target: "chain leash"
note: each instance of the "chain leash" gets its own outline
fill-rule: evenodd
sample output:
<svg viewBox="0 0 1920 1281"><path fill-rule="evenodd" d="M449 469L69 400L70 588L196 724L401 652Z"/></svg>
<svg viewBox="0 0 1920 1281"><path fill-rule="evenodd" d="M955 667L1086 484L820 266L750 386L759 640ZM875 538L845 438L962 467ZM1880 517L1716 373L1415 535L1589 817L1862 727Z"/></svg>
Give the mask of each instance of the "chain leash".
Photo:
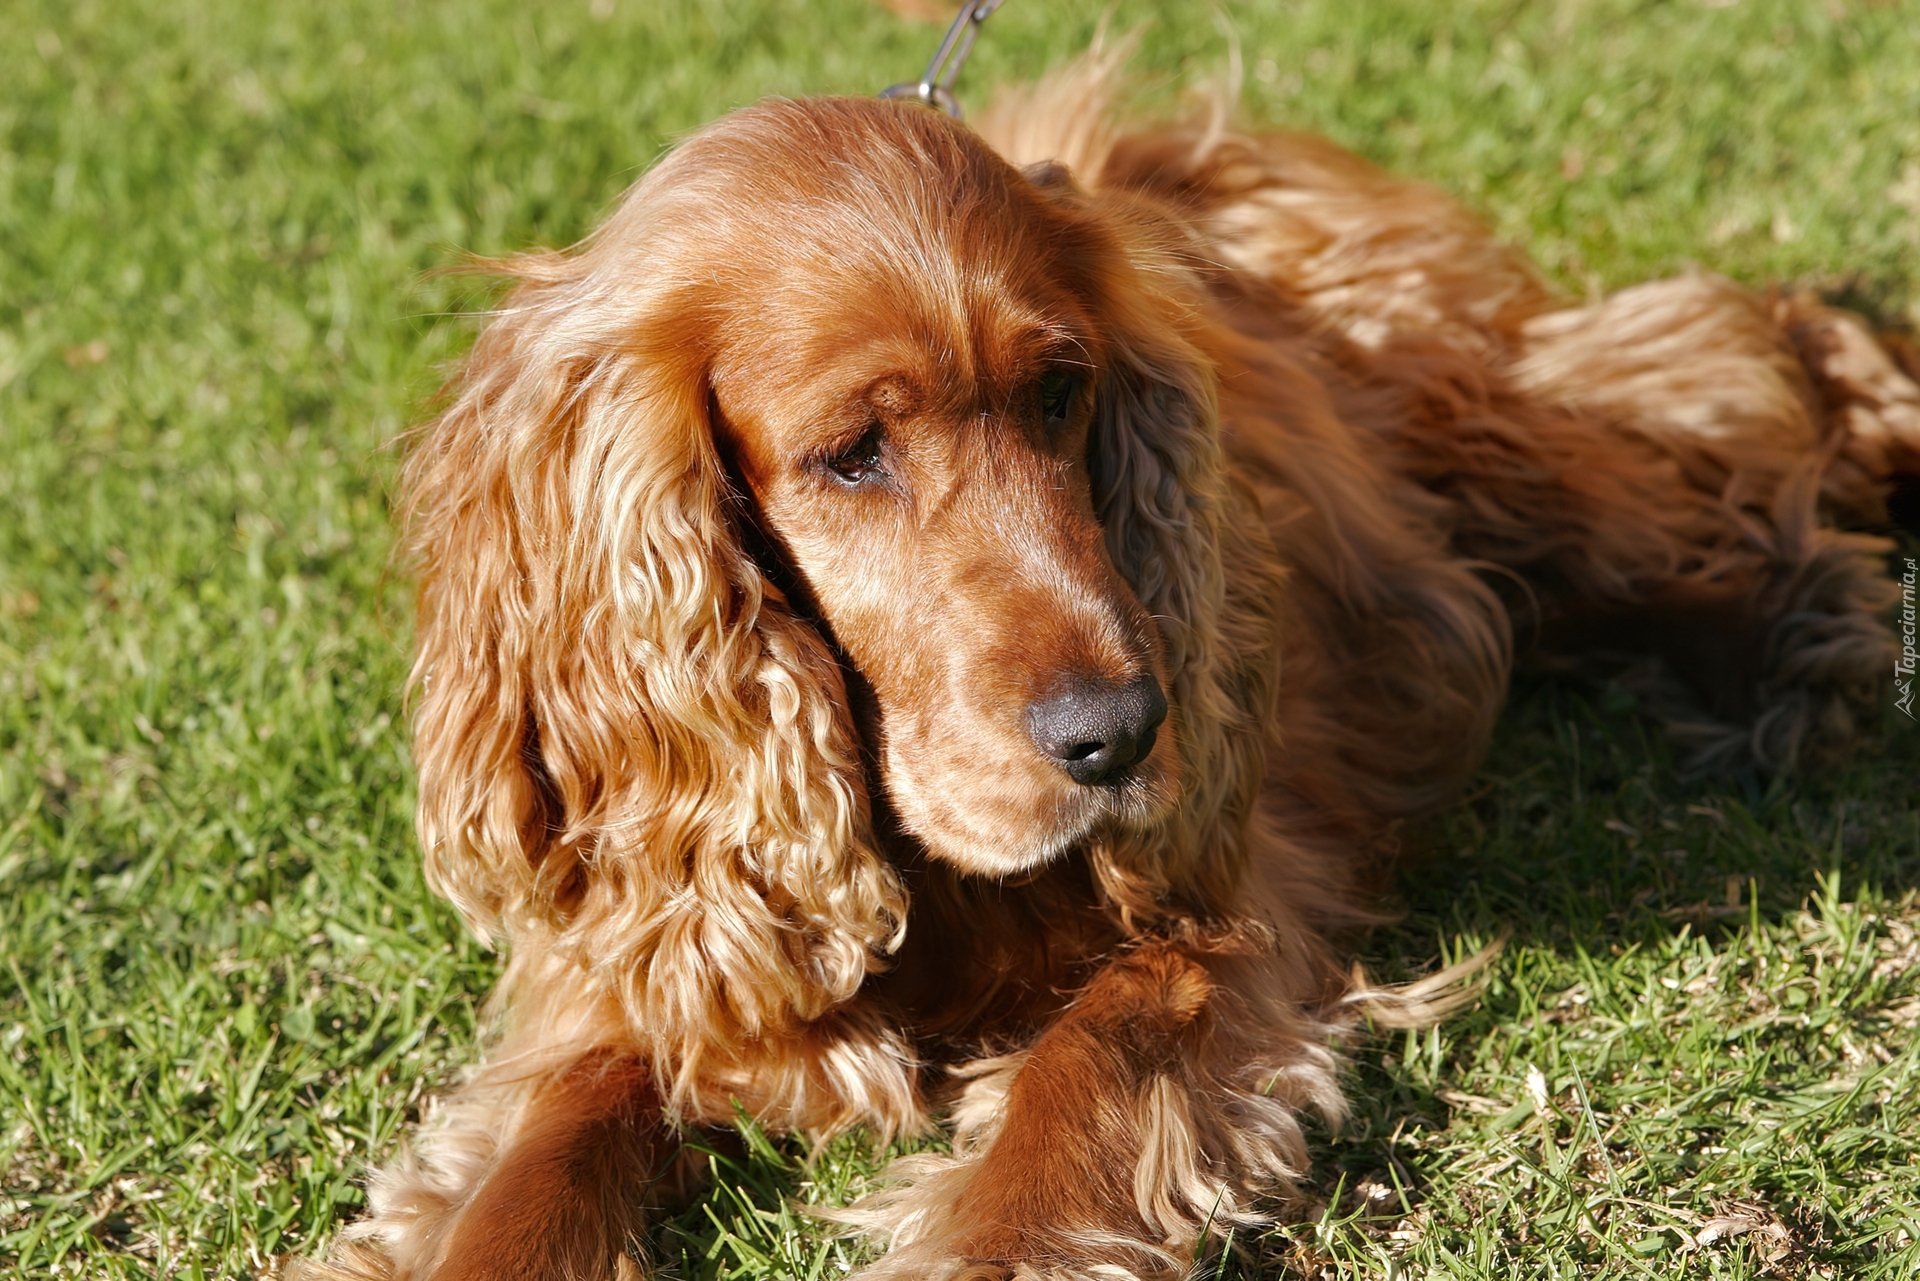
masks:
<svg viewBox="0 0 1920 1281"><path fill-rule="evenodd" d="M1004 0L965 0L922 77L917 81L895 84L883 90L878 96L889 99L911 99L940 110L954 119L961 119L963 114L953 87L977 37L980 26L1001 4Z"/></svg>

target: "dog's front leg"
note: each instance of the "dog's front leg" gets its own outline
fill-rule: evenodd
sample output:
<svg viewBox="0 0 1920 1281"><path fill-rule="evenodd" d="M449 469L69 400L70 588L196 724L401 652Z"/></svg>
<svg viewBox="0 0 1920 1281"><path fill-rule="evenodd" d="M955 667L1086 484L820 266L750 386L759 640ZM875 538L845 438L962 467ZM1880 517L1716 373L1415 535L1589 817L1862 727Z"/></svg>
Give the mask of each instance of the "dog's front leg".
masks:
<svg viewBox="0 0 1920 1281"><path fill-rule="evenodd" d="M446 1230L445 1242L432 1281L542 1281L552 1278L587 1281L615 1278L624 1255L637 1243L642 1203L678 1151L679 1143L662 1120L660 1104L644 1066L632 1058L602 1059L591 1056L554 1080L531 1104L531 1113Z"/></svg>
<svg viewBox="0 0 1920 1281"><path fill-rule="evenodd" d="M898 1186L855 1209L852 1216L896 1245L867 1275L876 1278L1172 1277L1186 1274L1202 1237L1248 1217L1250 1199L1258 1190L1284 1187L1304 1158L1291 1086L1273 1098L1274 1073L1250 1060L1286 1056L1286 1048L1269 1042L1260 1055L1243 1025L1251 1008L1220 977L1248 972L1243 958L1230 963L1156 941L1112 961L1024 1054L984 1065L958 1108L955 1157L908 1158L897 1166ZM1322 1039L1311 1055L1326 1069L1332 1061ZM1266 1027L1283 1039L1309 1030L1301 1028Z"/></svg>
<svg viewBox="0 0 1920 1281"><path fill-rule="evenodd" d="M510 1059L490 1063L449 1100L438 1123L425 1128L415 1153L373 1179L371 1217L352 1227L325 1262L309 1262L294 1272L303 1281L610 1281L639 1274L629 1262L642 1228L642 1210L676 1166L682 1143L665 1121L648 1065L632 1052L603 1047L563 1060L538 1065Z"/></svg>

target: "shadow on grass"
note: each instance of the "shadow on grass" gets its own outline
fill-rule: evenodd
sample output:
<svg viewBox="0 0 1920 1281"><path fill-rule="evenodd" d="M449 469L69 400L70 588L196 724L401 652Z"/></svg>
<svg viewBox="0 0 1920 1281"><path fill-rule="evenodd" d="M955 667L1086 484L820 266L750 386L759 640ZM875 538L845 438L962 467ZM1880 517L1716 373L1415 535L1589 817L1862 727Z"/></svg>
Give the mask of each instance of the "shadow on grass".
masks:
<svg viewBox="0 0 1920 1281"><path fill-rule="evenodd" d="M1656 940L1684 927L1721 938L1758 916L1772 921L1802 905L1817 875L1838 873L1846 884L1894 894L1920 885L1912 791L1920 775L1920 728L1893 709L1890 692L1881 727L1845 765L1790 780L1685 778L1658 726L1633 714L1628 697L1613 705L1564 685L1542 684L1518 689L1493 751L1466 800L1413 836L1419 852L1400 869L1396 889L1409 915L1373 943L1432 942L1436 931L1486 934L1512 930L1516 945L1591 948Z"/></svg>
<svg viewBox="0 0 1920 1281"><path fill-rule="evenodd" d="M1522 683L1469 798L1413 836L1420 850L1396 878L1405 918L1364 941L1365 962L1383 978L1410 978L1505 930L1511 938L1475 1009L1424 1033L1391 1034L1350 1047L1352 1119L1316 1140L1312 1200L1297 1223L1264 1244L1260 1275L1343 1276L1360 1261L1449 1260L1450 1275L1526 1275L1526 1268L1563 1263L1585 1275L1644 1274L1649 1261L1715 1248L1718 1275L1908 1275L1918 1252L1899 1199L1912 1197L1913 1133L1916 887L1920 887L1920 818L1912 802L1920 772L1920 728L1893 709L1890 691L1881 728L1846 765L1792 780L1684 779L1658 726L1633 714L1630 699L1553 683Z"/></svg>

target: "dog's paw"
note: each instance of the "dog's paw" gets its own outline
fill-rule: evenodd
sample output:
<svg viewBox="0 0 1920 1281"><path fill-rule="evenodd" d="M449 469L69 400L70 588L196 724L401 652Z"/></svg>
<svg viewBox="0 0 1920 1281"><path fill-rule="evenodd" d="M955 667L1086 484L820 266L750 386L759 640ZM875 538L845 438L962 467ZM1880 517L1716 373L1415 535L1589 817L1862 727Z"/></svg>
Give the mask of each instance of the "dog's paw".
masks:
<svg viewBox="0 0 1920 1281"><path fill-rule="evenodd" d="M1153 1250L1151 1260L1143 1256L1130 1263L1103 1256L1109 1252L1095 1249L1082 1258L1071 1247L1023 1258L976 1258L963 1255L941 1255L924 1244L897 1249L854 1275L853 1281L1175 1281L1189 1272L1161 1251Z"/></svg>
<svg viewBox="0 0 1920 1281"><path fill-rule="evenodd" d="M927 1153L896 1162L892 1187L832 1216L889 1247L886 1253L856 1274L856 1281L1172 1281L1189 1273L1181 1254L1164 1243L1146 1241L1144 1231L1078 1228L1048 1221L1044 1215L982 1215L968 1211L967 1186L983 1173L974 1161Z"/></svg>

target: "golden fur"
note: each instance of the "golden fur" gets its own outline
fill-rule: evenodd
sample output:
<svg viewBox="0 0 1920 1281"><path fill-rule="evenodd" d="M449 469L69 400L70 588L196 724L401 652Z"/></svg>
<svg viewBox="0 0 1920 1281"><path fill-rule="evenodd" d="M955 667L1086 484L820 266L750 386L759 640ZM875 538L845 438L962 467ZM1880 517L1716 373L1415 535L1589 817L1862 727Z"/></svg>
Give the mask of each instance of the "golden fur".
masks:
<svg viewBox="0 0 1920 1281"><path fill-rule="evenodd" d="M847 1217L890 1247L870 1277L1181 1276L1203 1236L1264 1217L1304 1171L1303 1113L1341 1114L1333 1039L1367 1004L1389 1022L1433 1012L1458 972L1408 992L1366 991L1342 966L1338 938L1368 916L1361 875L1391 848L1396 825L1450 797L1481 754L1520 638L1538 661L1635 679L1710 767L1779 769L1843 748L1885 693L1892 660L1883 540L1842 530L1881 522L1887 478L1920 462L1920 391L1853 316L1696 272L1573 309L1454 203L1309 136L1240 136L1214 123L1129 130L1110 111L1115 59L1096 55L964 128L918 106L865 100L772 101L729 115L678 146L582 246L499 264L513 285L405 466L410 539L420 567L415 734L421 838L433 886L510 953L488 1057L371 1185L372 1212L309 1275L424 1279L632 1275L646 1206L681 1194L678 1134L747 1111L778 1131L920 1133L949 1113L953 1153L911 1158ZM1069 680L1163 688L1171 713L1149 755L1095 787L1036 750L1022 716Z"/></svg>

